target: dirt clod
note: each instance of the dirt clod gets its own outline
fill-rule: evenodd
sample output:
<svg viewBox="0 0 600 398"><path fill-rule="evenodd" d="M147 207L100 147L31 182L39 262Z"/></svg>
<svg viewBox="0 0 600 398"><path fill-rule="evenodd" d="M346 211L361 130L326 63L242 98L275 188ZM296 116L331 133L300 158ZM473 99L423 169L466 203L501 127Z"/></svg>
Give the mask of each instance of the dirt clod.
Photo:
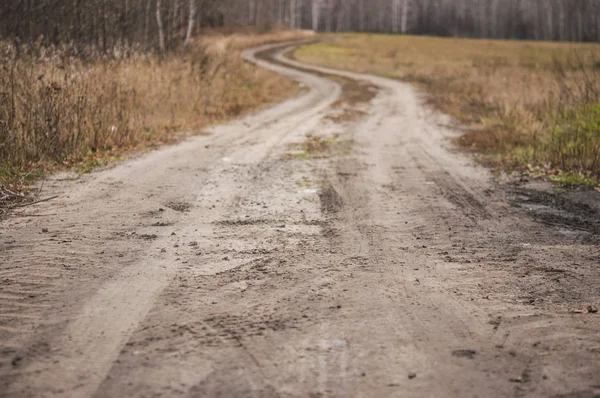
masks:
<svg viewBox="0 0 600 398"><path fill-rule="evenodd" d="M476 354L476 350L466 349L458 349L460 350L456 350L452 351L452 355L456 357L466 358L471 359L473 359Z"/></svg>
<svg viewBox="0 0 600 398"><path fill-rule="evenodd" d="M188 203L179 201L171 201L173 202L168 202L165 206L175 211L180 212L186 212L190 210L192 206Z"/></svg>

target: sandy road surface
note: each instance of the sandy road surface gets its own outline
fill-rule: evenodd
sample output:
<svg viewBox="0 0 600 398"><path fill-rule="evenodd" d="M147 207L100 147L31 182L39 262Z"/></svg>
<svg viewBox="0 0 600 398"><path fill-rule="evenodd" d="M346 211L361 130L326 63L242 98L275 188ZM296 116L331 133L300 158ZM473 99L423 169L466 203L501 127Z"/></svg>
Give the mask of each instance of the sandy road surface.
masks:
<svg viewBox="0 0 600 398"><path fill-rule="evenodd" d="M525 190L511 196L468 158L452 150L450 121L426 109L410 86L385 79L318 69L379 87L373 100L344 109L342 84L325 77L254 59L266 47L246 52L247 58L296 79L308 89L299 97L214 131L73 182L54 177L45 193L61 195L56 201L38 204L1 222L0 238L0 396L95 397L208 396L236 397L339 396L455 397L538 396L593 397L600 393L600 315L572 311L600 304L600 253L595 229L535 222L526 205ZM307 133L327 143L320 151L306 151Z"/></svg>

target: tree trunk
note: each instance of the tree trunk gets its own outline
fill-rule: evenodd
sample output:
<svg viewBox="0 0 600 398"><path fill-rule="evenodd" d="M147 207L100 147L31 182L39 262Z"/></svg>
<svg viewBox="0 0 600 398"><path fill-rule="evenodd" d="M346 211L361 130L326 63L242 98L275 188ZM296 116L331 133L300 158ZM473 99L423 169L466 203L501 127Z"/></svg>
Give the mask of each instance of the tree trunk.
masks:
<svg viewBox="0 0 600 398"><path fill-rule="evenodd" d="M189 14L188 23L185 40L183 45L184 49L186 48L193 34L194 27L196 14L196 0L189 0Z"/></svg>
<svg viewBox="0 0 600 398"><path fill-rule="evenodd" d="M147 0L145 17L144 34L144 47L147 52L149 48L149 38L150 18L150 14L151 10L152 0Z"/></svg>
<svg viewBox="0 0 600 398"><path fill-rule="evenodd" d="M399 31L399 18L400 0L392 0L392 16L391 29L392 33L398 33Z"/></svg>
<svg viewBox="0 0 600 398"><path fill-rule="evenodd" d="M290 0L290 17L289 26L291 29L295 29L296 27L296 16L297 6L296 1L298 0Z"/></svg>
<svg viewBox="0 0 600 398"><path fill-rule="evenodd" d="M559 40L565 40L565 8L563 0L559 0L559 15L558 19L559 27Z"/></svg>
<svg viewBox="0 0 600 398"><path fill-rule="evenodd" d="M156 18L158 27L159 41L159 47L161 54L164 54L166 49L165 46L165 41L164 30L161 12L161 5L162 1L161 0L157 0L156 3Z"/></svg>
<svg viewBox="0 0 600 398"><path fill-rule="evenodd" d="M554 38L554 29L553 25L554 19L553 5L551 1L550 0L546 6L547 17L546 15L546 17L547 29L546 40L553 40Z"/></svg>
<svg viewBox="0 0 600 398"><path fill-rule="evenodd" d="M408 8L408 1L410 0L402 0L401 17L401 31L402 35L407 33L407 28Z"/></svg>
<svg viewBox="0 0 600 398"><path fill-rule="evenodd" d="M359 18L359 31L364 32L366 29L366 20L364 0L358 0L359 2L358 9L359 15L358 20Z"/></svg>
<svg viewBox="0 0 600 398"><path fill-rule="evenodd" d="M318 31L319 25L320 16L322 4L322 0L312 0L312 30L316 32Z"/></svg>
<svg viewBox="0 0 600 398"><path fill-rule="evenodd" d="M101 20L102 32L103 48L103 52L106 53L108 48L107 38L106 19L106 10L105 8L106 4L106 0L102 0L101 16L100 14Z"/></svg>
<svg viewBox="0 0 600 398"><path fill-rule="evenodd" d="M249 4L249 8L248 21L249 25L254 26L255 26L256 22L256 0L248 0Z"/></svg>
<svg viewBox="0 0 600 398"><path fill-rule="evenodd" d="M332 31L333 7L332 0L327 0L326 15L326 29L327 33Z"/></svg>
<svg viewBox="0 0 600 398"><path fill-rule="evenodd" d="M279 0L279 7L278 12L279 12L278 16L279 26L282 27L285 25L285 13L284 0Z"/></svg>

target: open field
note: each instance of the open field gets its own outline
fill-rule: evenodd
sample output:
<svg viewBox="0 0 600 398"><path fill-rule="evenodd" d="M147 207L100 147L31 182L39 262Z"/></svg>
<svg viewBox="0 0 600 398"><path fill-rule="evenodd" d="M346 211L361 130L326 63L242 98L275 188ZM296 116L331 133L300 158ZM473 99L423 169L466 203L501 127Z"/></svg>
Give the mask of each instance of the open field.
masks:
<svg viewBox="0 0 600 398"><path fill-rule="evenodd" d="M365 73L372 73L416 83L428 93L430 102L470 128L460 141L463 146L487 153L484 160L496 166L501 165L509 171L516 168L530 173L547 175L564 184L597 184L600 173L600 45L594 44L476 40L366 34L333 35L327 41L300 48L294 55L301 61Z"/></svg>
<svg viewBox="0 0 600 398"><path fill-rule="evenodd" d="M224 121L297 93L299 87L292 80L245 63L240 56L242 49L268 42L309 36L307 32L280 32L260 35L247 32L233 35L209 34L195 41L185 54L173 53L163 58L134 49L116 49L111 56L82 52L73 46L49 48L34 44L17 48L9 42L1 43L0 73L0 174L1 200L10 200L30 179L57 168L72 167L86 171L131 152L175 141L186 135L202 133L203 126Z"/></svg>

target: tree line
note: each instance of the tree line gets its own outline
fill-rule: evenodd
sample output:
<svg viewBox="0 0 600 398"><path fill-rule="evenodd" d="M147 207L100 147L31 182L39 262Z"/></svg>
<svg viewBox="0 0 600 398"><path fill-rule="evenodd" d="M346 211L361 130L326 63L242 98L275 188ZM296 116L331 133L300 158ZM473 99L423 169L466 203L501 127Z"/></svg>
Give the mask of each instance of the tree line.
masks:
<svg viewBox="0 0 600 398"><path fill-rule="evenodd" d="M343 32L347 31L418 34L461 37L574 41L600 41L600 0L595 0L4 0L0 6L0 36L18 43L42 40L54 44L67 42L79 45L92 45L105 51L119 45L135 46L166 51L183 46L203 28L212 27L234 28L251 27L265 31L277 27L297 29L311 29L324 32Z"/></svg>
<svg viewBox="0 0 600 398"><path fill-rule="evenodd" d="M238 10L247 9L249 22L257 26L274 21L283 26L329 32L356 31L361 32L402 33L476 38L519 39L568 41L600 41L600 1L596 0L244 0L229 2L241 4Z"/></svg>

